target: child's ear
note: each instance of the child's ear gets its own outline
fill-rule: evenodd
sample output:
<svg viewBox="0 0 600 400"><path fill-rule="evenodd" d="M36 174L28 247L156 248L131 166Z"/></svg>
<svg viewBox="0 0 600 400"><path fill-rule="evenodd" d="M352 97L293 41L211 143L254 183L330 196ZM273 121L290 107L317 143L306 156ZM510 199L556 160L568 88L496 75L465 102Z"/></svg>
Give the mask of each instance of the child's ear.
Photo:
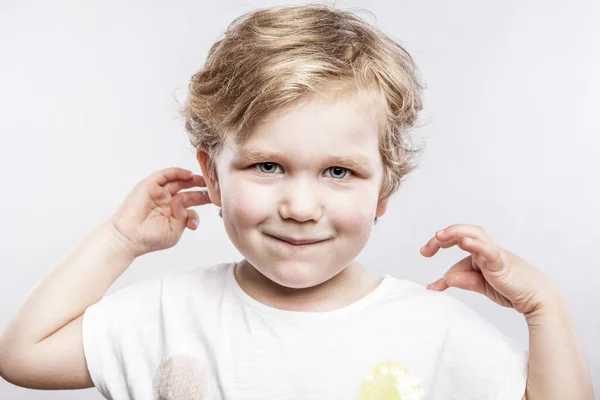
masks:
<svg viewBox="0 0 600 400"><path fill-rule="evenodd" d="M218 207L222 207L221 200L221 195L218 181L218 177L216 171L216 167L215 160L212 160L209 155L204 149L198 148L196 152L196 156L201 168L202 174L204 178L207 185L209 196L212 203ZM208 172L213 168L214 175Z"/></svg>
<svg viewBox="0 0 600 400"><path fill-rule="evenodd" d="M387 209L388 202L389 198L385 198L387 199L380 200L377 207L376 213L376 217L378 218L384 215Z"/></svg>

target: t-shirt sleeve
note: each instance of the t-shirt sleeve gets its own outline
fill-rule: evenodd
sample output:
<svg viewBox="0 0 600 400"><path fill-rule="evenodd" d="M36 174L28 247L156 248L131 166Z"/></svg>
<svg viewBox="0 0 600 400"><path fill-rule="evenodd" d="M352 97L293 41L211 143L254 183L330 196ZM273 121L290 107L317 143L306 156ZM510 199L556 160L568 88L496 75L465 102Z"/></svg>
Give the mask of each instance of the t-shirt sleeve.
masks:
<svg viewBox="0 0 600 400"><path fill-rule="evenodd" d="M519 348L515 341L507 336L464 304L460 303L456 319L451 325L441 351L435 380L435 385L432 389L432 399L447 400L521 400L525 392L528 372L528 352Z"/></svg>
<svg viewBox="0 0 600 400"><path fill-rule="evenodd" d="M82 325L82 338L84 353L89 373L96 388L105 398L112 399L147 398L151 388L136 386L136 382L149 382L151 361L157 357L156 344L160 337L161 300L162 280L161 276L135 283L104 297L98 302L88 307L84 313Z"/></svg>

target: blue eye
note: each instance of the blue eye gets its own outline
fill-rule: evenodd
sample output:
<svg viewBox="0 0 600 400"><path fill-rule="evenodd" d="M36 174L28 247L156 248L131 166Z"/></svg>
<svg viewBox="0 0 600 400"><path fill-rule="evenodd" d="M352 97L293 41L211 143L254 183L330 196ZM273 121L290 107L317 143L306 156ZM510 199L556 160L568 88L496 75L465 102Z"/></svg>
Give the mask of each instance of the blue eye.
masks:
<svg viewBox="0 0 600 400"><path fill-rule="evenodd" d="M346 168L337 166L333 167L330 167L328 170L332 171L332 176L334 173L334 179L344 179L347 173L350 173L350 170ZM343 176L336 176L340 174Z"/></svg>
<svg viewBox="0 0 600 400"><path fill-rule="evenodd" d="M261 162L263 163L258 163L254 165L258 167L259 171L263 173L270 174L274 172L273 170L278 166L280 166L276 163L270 162ZM266 168L261 168L264 167Z"/></svg>
<svg viewBox="0 0 600 400"><path fill-rule="evenodd" d="M278 163L270 162L262 162L251 165L253 168L257 168L261 173L266 174L273 174L277 172L277 168L282 168ZM330 167L326 170L331 172L330 176L335 180L346 180L348 174L352 174L351 170L345 167L333 166L335 167Z"/></svg>

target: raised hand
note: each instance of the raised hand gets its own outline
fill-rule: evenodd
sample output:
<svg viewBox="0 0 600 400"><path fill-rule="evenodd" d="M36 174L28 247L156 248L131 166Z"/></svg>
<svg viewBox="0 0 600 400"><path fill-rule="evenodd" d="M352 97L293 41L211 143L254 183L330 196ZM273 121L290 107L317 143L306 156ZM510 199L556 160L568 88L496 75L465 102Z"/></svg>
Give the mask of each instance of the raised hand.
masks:
<svg viewBox="0 0 600 400"><path fill-rule="evenodd" d="M177 243L186 227L193 230L197 229L199 222L199 217L196 211L187 208L211 203L208 195L203 191L180 191L197 186L205 188L206 184L203 177L185 169L174 167L158 171L143 180L136 185L112 217L111 222L119 236L131 251L133 256L137 257L149 252L170 248Z"/></svg>
<svg viewBox="0 0 600 400"><path fill-rule="evenodd" d="M536 310L542 303L559 296L559 292L555 284L545 275L541 271L511 252L497 246L483 228L477 226L464 224L456 224L439 231L435 235L421 250L421 254L426 257L432 257L441 248L448 248L455 245L471 254L450 268L442 278L427 286L431 290L443 291L449 287L454 287L477 292L486 296L498 304L507 307L511 307L523 314L528 314Z"/></svg>

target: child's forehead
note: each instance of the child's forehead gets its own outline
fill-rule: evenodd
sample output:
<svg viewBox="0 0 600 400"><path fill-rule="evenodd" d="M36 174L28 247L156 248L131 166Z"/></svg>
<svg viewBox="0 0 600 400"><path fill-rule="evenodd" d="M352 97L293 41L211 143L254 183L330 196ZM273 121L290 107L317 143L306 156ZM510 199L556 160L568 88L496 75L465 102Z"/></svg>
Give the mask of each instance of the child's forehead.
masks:
<svg viewBox="0 0 600 400"><path fill-rule="evenodd" d="M278 157L309 156L317 158L325 158L335 156L341 158L352 158L366 162L371 156L378 153L378 134L375 124L371 126L357 126L347 127L343 126L320 130L318 126L308 126L304 129L295 127L291 129L286 124L266 129L258 129L249 134L244 140L236 143L229 142L228 146L234 155L239 158L257 159L269 156Z"/></svg>
<svg viewBox="0 0 600 400"><path fill-rule="evenodd" d="M255 143L265 140L270 142L275 139L290 141L311 141L317 143L324 143L329 140L344 139L350 141L359 141L371 138L372 134L377 133L381 122L379 118L377 103L363 96L355 96L340 98L334 98L312 97L308 99L271 112L256 122L237 144Z"/></svg>

